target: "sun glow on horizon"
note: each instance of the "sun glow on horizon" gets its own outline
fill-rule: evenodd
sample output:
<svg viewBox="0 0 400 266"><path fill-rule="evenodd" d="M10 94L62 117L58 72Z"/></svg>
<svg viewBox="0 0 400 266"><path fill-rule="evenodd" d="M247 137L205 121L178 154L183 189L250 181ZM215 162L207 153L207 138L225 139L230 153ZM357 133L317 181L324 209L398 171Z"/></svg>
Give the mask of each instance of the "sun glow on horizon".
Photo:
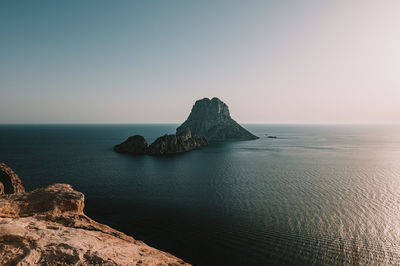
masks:
<svg viewBox="0 0 400 266"><path fill-rule="evenodd" d="M42 3L27 1L22 5L11 2L0 4L0 32L4 37L0 45L0 123L161 123L185 120L196 99L217 96L229 105L233 117L238 121L246 123L355 124L395 124L400 122L400 30L399 1L344 1L332 2L311 0L299 2L286 1L250 2L232 1L228 3L210 1L188 2L132 2L110 3L106 1L86 2L70 1L63 3Z"/></svg>

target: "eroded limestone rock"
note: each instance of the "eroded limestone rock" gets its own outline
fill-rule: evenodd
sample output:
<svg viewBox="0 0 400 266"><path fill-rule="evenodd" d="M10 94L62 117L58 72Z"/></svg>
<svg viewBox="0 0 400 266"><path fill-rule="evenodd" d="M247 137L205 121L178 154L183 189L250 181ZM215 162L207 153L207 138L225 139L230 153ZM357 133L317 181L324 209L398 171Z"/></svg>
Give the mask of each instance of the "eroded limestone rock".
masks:
<svg viewBox="0 0 400 266"><path fill-rule="evenodd" d="M16 189L17 193L0 195L0 265L189 265L183 261L169 254L150 247L144 243L107 226L96 222L84 214L84 195L72 189L71 185L63 184L57 184L35 190L31 192L21 192L22 183ZM1 164L4 169L5 164Z"/></svg>

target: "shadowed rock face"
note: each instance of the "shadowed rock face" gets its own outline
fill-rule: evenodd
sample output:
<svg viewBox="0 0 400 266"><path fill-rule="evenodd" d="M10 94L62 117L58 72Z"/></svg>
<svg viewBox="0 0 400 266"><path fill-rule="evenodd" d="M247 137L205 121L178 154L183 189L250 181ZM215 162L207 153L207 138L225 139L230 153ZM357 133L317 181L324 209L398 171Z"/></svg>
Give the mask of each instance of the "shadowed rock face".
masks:
<svg viewBox="0 0 400 266"><path fill-rule="evenodd" d="M116 152L125 153L129 153L141 155L147 153L148 144L144 137L139 135L130 136L127 140L122 143L113 147Z"/></svg>
<svg viewBox="0 0 400 266"><path fill-rule="evenodd" d="M151 248L144 243L102 224L95 222L84 214L84 195L72 189L71 185L63 184L56 184L44 188L40 188L33 191L0 195L0 265L141 265L189 265L170 254Z"/></svg>
<svg viewBox="0 0 400 266"><path fill-rule="evenodd" d="M193 136L188 128L179 135L169 135L167 134L158 138L149 146L147 146L147 143L143 136L136 135L128 138L127 140L120 144L115 146L114 149L117 152L136 154L145 154L158 156L163 155L171 155L186 152L203 147L208 145L207 141L204 137L200 136Z"/></svg>
<svg viewBox="0 0 400 266"><path fill-rule="evenodd" d="M229 112L228 106L223 102L217 98L209 99L204 97L204 99L196 101L188 118L182 125L178 127L176 131L177 135L178 135L190 128L192 134L205 137L210 142L237 140L251 140L258 139L258 137L249 132L232 119Z"/></svg>
<svg viewBox="0 0 400 266"><path fill-rule="evenodd" d="M204 146L208 145L207 141L204 137L196 136L192 136L190 130L188 129L180 135L165 135L157 139L150 145L148 150L148 154L153 155L168 155L186 152L191 150L198 149Z"/></svg>
<svg viewBox="0 0 400 266"><path fill-rule="evenodd" d="M3 194L7 194L20 193L25 192L25 190L20 179L16 173L4 163L0 163L0 195Z"/></svg>

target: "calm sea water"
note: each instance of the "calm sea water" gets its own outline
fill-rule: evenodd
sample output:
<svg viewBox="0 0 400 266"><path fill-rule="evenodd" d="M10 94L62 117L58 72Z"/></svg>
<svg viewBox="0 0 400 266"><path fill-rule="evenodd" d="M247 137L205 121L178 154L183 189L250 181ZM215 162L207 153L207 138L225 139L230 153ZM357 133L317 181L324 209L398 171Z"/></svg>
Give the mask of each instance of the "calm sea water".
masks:
<svg viewBox="0 0 400 266"><path fill-rule="evenodd" d="M400 128L393 126L310 126L288 125L246 125L260 140L218 144L196 151L172 157L156 157L124 155L113 152L112 147L134 134L143 134L150 142L163 133L174 133L176 125L3 125L0 128L0 161L5 162L19 174L28 190L55 183L68 183L86 195L85 213L97 221L107 224L155 247L173 254L195 265L250 265L393 264L400 264ZM277 135L278 139L265 138L265 134Z"/></svg>

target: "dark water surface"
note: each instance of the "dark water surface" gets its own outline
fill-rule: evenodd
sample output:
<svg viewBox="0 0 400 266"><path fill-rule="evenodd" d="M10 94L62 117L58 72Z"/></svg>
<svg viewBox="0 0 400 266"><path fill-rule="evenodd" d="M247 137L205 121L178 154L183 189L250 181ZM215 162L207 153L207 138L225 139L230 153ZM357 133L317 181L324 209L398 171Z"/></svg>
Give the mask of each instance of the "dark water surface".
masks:
<svg viewBox="0 0 400 266"><path fill-rule="evenodd" d="M163 158L117 154L111 148L133 134L143 134L150 142L164 133L174 133L176 125L1 125L0 130L0 160L6 163L19 174L28 190L55 183L68 183L86 195L85 213L96 221L107 224L155 247L173 254L195 265L274 265L367 264L400 264L400 128L393 126L311 126L289 125L247 125L248 129L262 138L252 141L223 143L182 155ZM265 134L277 135L279 139L268 139Z"/></svg>

